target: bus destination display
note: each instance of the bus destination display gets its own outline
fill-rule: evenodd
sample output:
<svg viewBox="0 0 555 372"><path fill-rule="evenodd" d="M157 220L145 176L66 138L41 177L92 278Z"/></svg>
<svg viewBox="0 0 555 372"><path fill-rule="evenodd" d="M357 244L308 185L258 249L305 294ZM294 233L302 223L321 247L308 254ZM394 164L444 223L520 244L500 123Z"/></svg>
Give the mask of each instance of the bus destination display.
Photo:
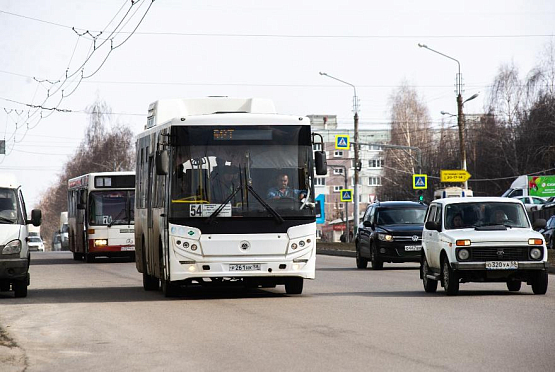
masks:
<svg viewBox="0 0 555 372"><path fill-rule="evenodd" d="M219 141L248 140L272 140L272 130L247 130L225 129L213 129L213 139Z"/></svg>

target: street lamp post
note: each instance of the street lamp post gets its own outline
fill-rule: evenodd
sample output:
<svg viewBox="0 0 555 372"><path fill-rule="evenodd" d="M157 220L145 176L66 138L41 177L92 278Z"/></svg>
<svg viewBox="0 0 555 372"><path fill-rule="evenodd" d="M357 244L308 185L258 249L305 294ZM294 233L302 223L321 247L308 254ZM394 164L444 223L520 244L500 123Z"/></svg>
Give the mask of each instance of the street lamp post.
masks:
<svg viewBox="0 0 555 372"><path fill-rule="evenodd" d="M419 43L418 46L429 50L440 55L452 60L456 62L458 66L458 73L456 78L457 96L456 98L458 111L457 118L459 133L459 140L461 163L461 168L466 171L467 171L465 135L465 123L463 113L463 108L464 102L466 102L477 97L477 93L468 99L463 102L462 93L462 76L460 70L460 62L456 59L433 49L424 44ZM465 189L468 189L468 181L465 181L464 184Z"/></svg>
<svg viewBox="0 0 555 372"><path fill-rule="evenodd" d="M355 235L358 228L359 220L359 198L358 194L359 174L358 166L359 162L359 155L358 132L358 98L356 92L356 87L352 84L348 82L342 80L330 75L324 72L319 72L320 75L328 77L350 86L354 89L353 103L354 121L354 200L355 198L354 205L353 232Z"/></svg>
<svg viewBox="0 0 555 372"><path fill-rule="evenodd" d="M345 202L345 217L346 215L345 222L345 242L348 243L350 242L350 236L349 231L350 233L349 221L348 202ZM344 180L344 188L347 189L348 185L347 179L348 179L347 171L347 167L343 165L336 165L328 164L328 167L334 169L334 168L341 169L343 170Z"/></svg>

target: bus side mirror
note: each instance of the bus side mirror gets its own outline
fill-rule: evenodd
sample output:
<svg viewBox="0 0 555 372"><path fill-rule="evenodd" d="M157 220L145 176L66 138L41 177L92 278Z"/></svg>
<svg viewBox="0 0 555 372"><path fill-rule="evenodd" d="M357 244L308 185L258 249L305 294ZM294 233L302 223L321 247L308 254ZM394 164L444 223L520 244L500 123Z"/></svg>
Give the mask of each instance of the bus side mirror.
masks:
<svg viewBox="0 0 555 372"><path fill-rule="evenodd" d="M533 224L533 228L534 230L538 230L542 229L546 227L546 220L544 219L537 219Z"/></svg>
<svg viewBox="0 0 555 372"><path fill-rule="evenodd" d="M163 151L157 153L156 160L156 174L159 175L167 175L169 172L169 156L167 151L163 149Z"/></svg>
<svg viewBox="0 0 555 372"><path fill-rule="evenodd" d="M326 155L324 151L315 151L315 159L316 175L326 175L327 173L327 164Z"/></svg>
<svg viewBox="0 0 555 372"><path fill-rule="evenodd" d="M40 226L42 221L42 214L40 209L33 209L31 212L31 218L30 223L31 223L35 226Z"/></svg>

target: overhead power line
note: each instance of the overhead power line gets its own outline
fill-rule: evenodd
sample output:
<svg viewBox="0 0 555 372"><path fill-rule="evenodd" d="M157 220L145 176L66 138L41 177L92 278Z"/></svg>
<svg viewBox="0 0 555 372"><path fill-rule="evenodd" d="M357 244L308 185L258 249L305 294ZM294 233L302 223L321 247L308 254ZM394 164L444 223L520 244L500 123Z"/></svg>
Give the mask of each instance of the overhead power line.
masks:
<svg viewBox="0 0 555 372"><path fill-rule="evenodd" d="M376 34L370 35L326 34L283 34L261 33L207 33L185 32L152 32L145 31L134 33L138 35L167 36L219 37L236 37L259 38L301 38L314 39L318 38L323 39L420 39L424 38L433 39L464 38L474 39L479 38L530 38L553 37L555 34L487 34L477 35L463 34L441 35L380 35ZM83 30L81 35L89 34L92 38L92 33L101 33L101 31L97 31L81 29L62 24L0 10L0 12L9 15L68 29L73 29L77 32ZM132 32L119 31L123 34Z"/></svg>

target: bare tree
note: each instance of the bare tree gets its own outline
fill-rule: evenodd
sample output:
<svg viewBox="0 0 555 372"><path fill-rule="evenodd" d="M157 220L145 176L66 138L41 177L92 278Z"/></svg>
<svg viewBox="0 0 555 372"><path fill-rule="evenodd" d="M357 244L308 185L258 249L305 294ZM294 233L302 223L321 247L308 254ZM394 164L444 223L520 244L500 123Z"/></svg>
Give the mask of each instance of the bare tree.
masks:
<svg viewBox="0 0 555 372"><path fill-rule="evenodd" d="M397 145L426 149L432 141L432 132L430 126L431 122L427 107L422 103L416 91L405 82L390 96L391 108L391 143ZM417 152L413 150L386 149L382 192L379 198L384 200L393 199L409 199L414 198L414 192L412 188L412 175L420 171L417 167Z"/></svg>

